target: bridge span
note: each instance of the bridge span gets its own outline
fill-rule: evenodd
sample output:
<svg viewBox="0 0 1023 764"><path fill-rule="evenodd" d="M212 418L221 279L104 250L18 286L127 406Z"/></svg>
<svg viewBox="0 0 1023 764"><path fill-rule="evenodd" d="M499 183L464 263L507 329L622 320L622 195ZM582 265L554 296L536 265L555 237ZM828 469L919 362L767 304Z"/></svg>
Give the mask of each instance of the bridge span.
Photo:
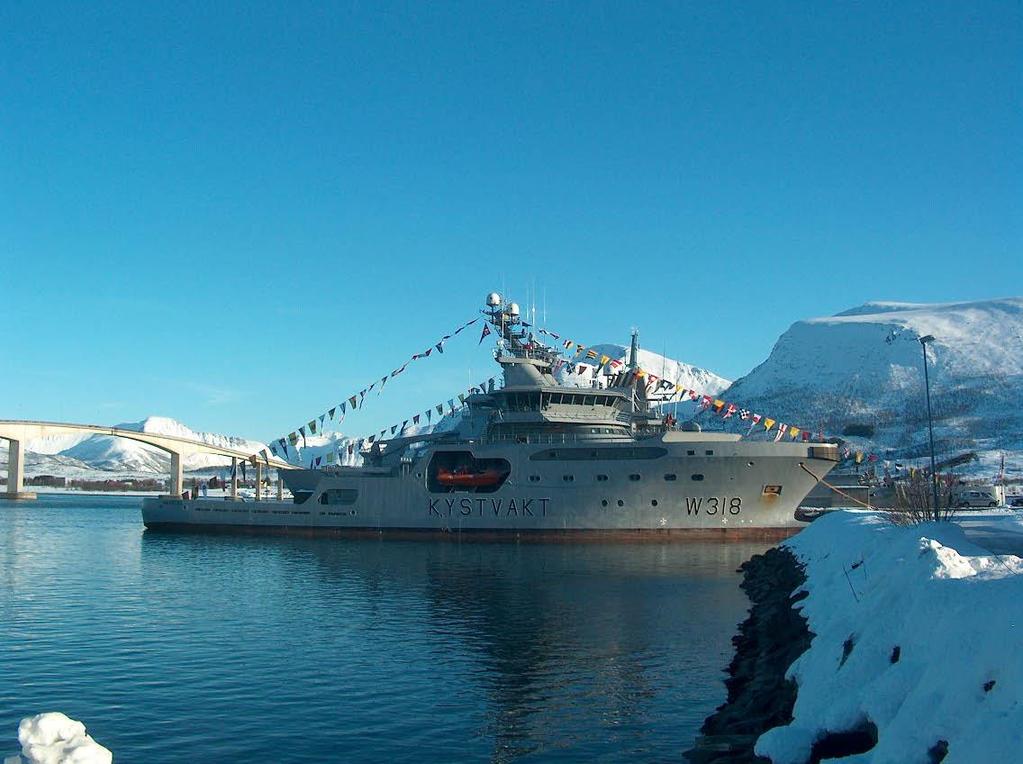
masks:
<svg viewBox="0 0 1023 764"><path fill-rule="evenodd" d="M25 444L32 440L53 436L84 433L119 437L147 444L169 454L171 460L169 496L181 496L183 479L182 456L197 453L220 455L232 458L235 465L239 459L250 459L252 454L240 450L222 447L173 435L143 432L99 425L15 420L0 420L0 440L7 440L9 447L7 491L0 494L0 498L15 499L34 499L36 494L24 491L24 462ZM274 457L265 461L268 466L279 469L295 469L294 465ZM255 463L258 496L264 461L260 458ZM237 471L233 470L235 476L232 480L232 496L237 496Z"/></svg>

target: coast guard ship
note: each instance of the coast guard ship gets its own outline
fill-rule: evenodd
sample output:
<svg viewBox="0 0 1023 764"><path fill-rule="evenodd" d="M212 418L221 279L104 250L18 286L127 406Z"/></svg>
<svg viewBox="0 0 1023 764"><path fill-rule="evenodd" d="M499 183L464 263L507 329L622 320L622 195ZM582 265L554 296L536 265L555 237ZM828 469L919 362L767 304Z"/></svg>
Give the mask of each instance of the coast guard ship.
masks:
<svg viewBox="0 0 1023 764"><path fill-rule="evenodd" d="M291 501L155 498L143 501L143 520L152 529L355 535L434 533L464 537L649 538L709 536L715 538L782 538L804 526L794 515L801 501L838 461L837 446L825 443L747 441L735 434L702 432L696 424L680 430L659 412L637 363L638 343L634 334L628 363L608 372L590 388L561 385L554 375L562 351L540 341L521 322L518 306L490 293L483 315L499 336L494 358L503 371L503 385L466 397L466 409L454 428L379 441L362 452L363 465L287 470L281 473L293 497Z"/></svg>

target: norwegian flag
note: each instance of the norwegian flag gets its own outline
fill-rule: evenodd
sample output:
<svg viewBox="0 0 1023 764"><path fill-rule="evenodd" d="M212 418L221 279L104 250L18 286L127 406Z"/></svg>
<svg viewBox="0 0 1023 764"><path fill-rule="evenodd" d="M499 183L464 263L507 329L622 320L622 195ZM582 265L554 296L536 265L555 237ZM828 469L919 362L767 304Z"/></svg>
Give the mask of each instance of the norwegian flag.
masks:
<svg viewBox="0 0 1023 764"><path fill-rule="evenodd" d="M747 409L743 408L738 411L740 419L744 421L749 419L751 412Z"/></svg>
<svg viewBox="0 0 1023 764"><path fill-rule="evenodd" d="M729 403L726 408L722 418L725 419L729 418L737 411L737 407L733 404Z"/></svg>
<svg viewBox="0 0 1023 764"><path fill-rule="evenodd" d="M690 390L689 393L690 399L695 402L696 401L700 398L700 396L697 391L693 390Z"/></svg>
<svg viewBox="0 0 1023 764"><path fill-rule="evenodd" d="M713 399L707 395L703 395L701 402L701 409L706 409L710 407L713 403Z"/></svg>

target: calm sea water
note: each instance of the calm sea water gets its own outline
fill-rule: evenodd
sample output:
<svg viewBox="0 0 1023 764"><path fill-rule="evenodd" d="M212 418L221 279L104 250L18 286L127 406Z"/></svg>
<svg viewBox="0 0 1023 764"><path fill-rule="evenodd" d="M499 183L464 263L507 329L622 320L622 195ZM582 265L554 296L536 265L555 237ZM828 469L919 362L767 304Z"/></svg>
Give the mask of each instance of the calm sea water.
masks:
<svg viewBox="0 0 1023 764"><path fill-rule="evenodd" d="M92 736L114 752L116 762L392 762L678 761L706 714L724 699L723 670L731 655L730 639L747 606L735 568L763 544L535 545L185 535L145 532L136 498L43 495L35 502L0 502L0 757L17 751L16 724L25 715L57 709L85 722Z"/></svg>

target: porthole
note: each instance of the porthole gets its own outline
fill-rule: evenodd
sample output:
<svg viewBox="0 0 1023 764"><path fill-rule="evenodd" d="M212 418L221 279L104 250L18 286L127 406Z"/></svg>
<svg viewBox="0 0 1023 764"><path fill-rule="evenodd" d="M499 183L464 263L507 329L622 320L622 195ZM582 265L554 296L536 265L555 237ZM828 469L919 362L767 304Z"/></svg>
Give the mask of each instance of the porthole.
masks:
<svg viewBox="0 0 1023 764"><path fill-rule="evenodd" d="M694 481L701 481L704 479L704 475L702 474L697 473L692 475L691 478Z"/></svg>
<svg viewBox="0 0 1023 764"><path fill-rule="evenodd" d="M754 462L752 461L748 461L747 463L747 467L752 467L754 466Z"/></svg>
<svg viewBox="0 0 1023 764"><path fill-rule="evenodd" d="M540 480L540 476L538 475L530 475L529 478L530 482L539 482Z"/></svg>
<svg viewBox="0 0 1023 764"><path fill-rule="evenodd" d="M695 450L687 450L687 455L690 456L695 456Z"/></svg>
<svg viewBox="0 0 1023 764"><path fill-rule="evenodd" d="M676 481L677 477L676 474L670 473L664 475L664 480L667 481L671 482L672 481Z"/></svg>
<svg viewBox="0 0 1023 764"><path fill-rule="evenodd" d="M624 501L620 499L618 500L617 501L617 506L622 507L624 506Z"/></svg>
<svg viewBox="0 0 1023 764"><path fill-rule="evenodd" d="M604 474L598 474L595 479L599 482L605 482L609 480L608 475Z"/></svg>
<svg viewBox="0 0 1023 764"><path fill-rule="evenodd" d="M603 507L607 507L608 505L608 501L605 499L601 501L601 504Z"/></svg>
<svg viewBox="0 0 1023 764"><path fill-rule="evenodd" d="M714 454L713 450L706 450L705 453L706 456L711 456Z"/></svg>
<svg viewBox="0 0 1023 764"><path fill-rule="evenodd" d="M563 480L566 482L573 482L574 480L574 476L572 475L563 475Z"/></svg>
<svg viewBox="0 0 1023 764"><path fill-rule="evenodd" d="M641 478L640 474L634 473L629 475L629 480L632 481L639 481Z"/></svg>
<svg viewBox="0 0 1023 764"><path fill-rule="evenodd" d="M654 500L651 500L651 505L654 507L658 506L658 502L655 498Z"/></svg>

